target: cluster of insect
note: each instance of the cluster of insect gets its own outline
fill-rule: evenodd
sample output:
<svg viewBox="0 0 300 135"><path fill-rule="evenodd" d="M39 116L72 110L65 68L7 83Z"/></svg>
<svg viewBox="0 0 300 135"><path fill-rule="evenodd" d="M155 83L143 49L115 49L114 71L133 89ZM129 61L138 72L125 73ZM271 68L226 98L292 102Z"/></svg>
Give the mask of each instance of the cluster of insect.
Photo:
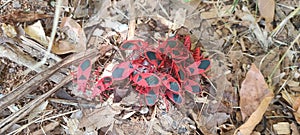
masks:
<svg viewBox="0 0 300 135"><path fill-rule="evenodd" d="M195 94L199 94L202 90L200 83L201 76L205 76L204 72L209 69L211 64L210 60L201 56L199 50L193 54L190 50L190 40L188 36L183 43L179 41L177 37L173 37L167 39L167 40L159 43L158 46L153 46L141 40L128 40L122 43L120 49L124 51L132 51L126 59L126 61L118 64L113 68L111 76L106 76L98 79L92 88L92 97L103 94L104 91L111 90L110 86L111 86L113 82L128 79L135 90L145 99L145 103L149 106L155 105L159 98L165 99L169 99L176 104L181 104L185 102L183 96L185 91ZM79 65L77 75L77 81L78 89L85 92L88 78L89 78L91 70L91 62L88 58Z"/></svg>

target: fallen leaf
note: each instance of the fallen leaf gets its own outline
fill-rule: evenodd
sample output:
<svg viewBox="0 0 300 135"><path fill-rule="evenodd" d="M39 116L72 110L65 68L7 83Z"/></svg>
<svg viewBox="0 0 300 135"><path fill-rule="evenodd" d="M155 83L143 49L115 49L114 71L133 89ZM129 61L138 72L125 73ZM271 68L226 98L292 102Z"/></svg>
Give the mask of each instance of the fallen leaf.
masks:
<svg viewBox="0 0 300 135"><path fill-rule="evenodd" d="M244 119L250 115L251 115L247 121L237 129L236 128L235 134L239 131L241 134L246 135L250 135L256 126L261 120L270 103L273 98L273 94L269 89L268 91L268 86L265 81L263 76L259 70L258 70L254 64L252 64L250 69L247 74L245 79L242 84L240 92L240 103L242 114L243 119Z"/></svg>
<svg viewBox="0 0 300 135"><path fill-rule="evenodd" d="M246 76L245 80L242 82L240 92L240 104L242 115L243 120L244 120L254 112L257 108L266 95L267 95L271 92L268 90L268 86L266 83L262 74L261 73L253 63L252 65Z"/></svg>
<svg viewBox="0 0 300 135"><path fill-rule="evenodd" d="M78 52L86 50L86 47L87 39L85 35L84 31L80 25L74 20L69 17L66 17L62 19L62 24L61 22L60 27L67 36L67 39L64 39L60 40L54 44L52 48L52 52L56 54L64 54L72 52Z"/></svg>
<svg viewBox="0 0 300 135"><path fill-rule="evenodd" d="M82 127L88 128L99 129L103 127L106 127L112 124L116 119L113 117L117 114L120 114L121 112L121 107L118 105L120 104L112 104L111 106L109 105L102 107L98 109L95 109L93 112L86 115L82 117L82 118L80 121L79 128L84 128Z"/></svg>
<svg viewBox="0 0 300 135"><path fill-rule="evenodd" d="M272 30L272 26L271 22L274 20L275 6L275 0L258 0L258 6L260 14L262 18L265 18L266 24L266 29L267 31L271 31Z"/></svg>
<svg viewBox="0 0 300 135"><path fill-rule="evenodd" d="M253 130L256 126L261 120L270 103L273 98L273 94L270 94L264 98L261 103L258 107L255 112L252 113L252 114L246 122L237 129L236 128L235 135L238 131L243 135L249 135L251 134Z"/></svg>
<svg viewBox="0 0 300 135"><path fill-rule="evenodd" d="M27 34L33 39L40 43L41 44L45 46L48 46L48 37L46 37L43 26L42 25L40 21L40 20L35 23L24 28L24 30L26 33Z"/></svg>

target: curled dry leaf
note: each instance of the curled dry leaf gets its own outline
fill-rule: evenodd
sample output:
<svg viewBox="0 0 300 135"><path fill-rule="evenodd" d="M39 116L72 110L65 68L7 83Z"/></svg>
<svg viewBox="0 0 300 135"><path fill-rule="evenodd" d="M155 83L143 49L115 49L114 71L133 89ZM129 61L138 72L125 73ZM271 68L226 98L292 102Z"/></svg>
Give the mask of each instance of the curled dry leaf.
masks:
<svg viewBox="0 0 300 135"><path fill-rule="evenodd" d="M250 69L247 74L245 79L242 84L240 92L240 105L243 119L244 119L249 116L250 116L248 120L234 132L237 133L237 131L239 131L244 135L251 134L256 125L261 121L262 117L269 105L269 104L273 98L273 93L268 89L268 85L266 83L262 74L261 73L254 64L252 64Z"/></svg>
<svg viewBox="0 0 300 135"><path fill-rule="evenodd" d="M43 27L40 20L35 23L24 28L24 30L26 33L27 34L33 39L40 43L41 44L45 46L48 46L48 41L49 43L48 37L46 37Z"/></svg>
<svg viewBox="0 0 300 135"><path fill-rule="evenodd" d="M258 5L261 17L265 19L266 23L266 30L268 31L272 30L272 26L271 22L272 22L274 18L275 8L275 0L258 0Z"/></svg>
<svg viewBox="0 0 300 135"><path fill-rule="evenodd" d="M54 44L52 48L52 52L56 54L64 54L74 52L78 52L86 50L86 46L87 40L84 31L80 25L74 20L69 17L66 17L62 19L62 23L60 24L60 28L63 30L67 37L67 39L60 40Z"/></svg>

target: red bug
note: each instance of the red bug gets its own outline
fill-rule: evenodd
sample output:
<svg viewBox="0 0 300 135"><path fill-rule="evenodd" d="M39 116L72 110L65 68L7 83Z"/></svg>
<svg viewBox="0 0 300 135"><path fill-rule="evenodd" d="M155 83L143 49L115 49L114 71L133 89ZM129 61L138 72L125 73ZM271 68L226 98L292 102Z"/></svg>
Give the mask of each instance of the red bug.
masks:
<svg viewBox="0 0 300 135"><path fill-rule="evenodd" d="M91 61L90 59L85 59L87 60L82 61L78 67L77 76L77 80L78 90L85 92L86 91L86 87L90 74L92 66Z"/></svg>
<svg viewBox="0 0 300 135"><path fill-rule="evenodd" d="M163 65L163 58L162 58L160 53L152 51L146 51L145 54L146 59L147 57L148 62L152 64L157 67L161 67L159 66Z"/></svg>
<svg viewBox="0 0 300 135"><path fill-rule="evenodd" d="M184 41L184 46L188 48L189 52L191 49L191 40L189 35L186 35Z"/></svg>
<svg viewBox="0 0 300 135"><path fill-rule="evenodd" d="M186 70L189 74L191 76L200 74L203 75L205 71L207 71L210 67L211 63L209 59L202 59L202 60L195 62L187 67L186 66Z"/></svg>
<svg viewBox="0 0 300 135"><path fill-rule="evenodd" d="M199 60L203 59L201 55L200 47L196 47L193 52L193 57L195 61L201 61Z"/></svg>
<svg viewBox="0 0 300 135"><path fill-rule="evenodd" d="M179 93L175 93L171 91L166 91L166 94L169 99L173 102L179 105L181 105L184 101L184 100L181 94Z"/></svg>
<svg viewBox="0 0 300 135"><path fill-rule="evenodd" d="M161 80L156 74L152 73L138 73L140 74L135 74L132 79L132 81L136 83L137 85L145 87L156 87L160 85L161 84Z"/></svg>
<svg viewBox="0 0 300 135"><path fill-rule="evenodd" d="M97 81L96 84L93 89L92 96L93 97L94 97L101 94L103 92L109 88L107 87L110 87L113 82L113 81L112 77L108 76L107 76L105 77L104 77Z"/></svg>
<svg viewBox="0 0 300 135"><path fill-rule="evenodd" d="M123 42L121 46L120 47L121 50L136 50L144 48L147 48L148 47L148 43L141 40L128 40L124 42Z"/></svg>
<svg viewBox="0 0 300 135"><path fill-rule="evenodd" d="M190 79L187 79L184 83L184 89L193 94L199 94L201 92L202 88L201 88L200 84Z"/></svg>
<svg viewBox="0 0 300 135"><path fill-rule="evenodd" d="M161 53L167 55L169 55L172 49L176 47L177 47L178 43L178 41L174 38L170 38L166 40L159 44L158 49L160 52Z"/></svg>
<svg viewBox="0 0 300 135"><path fill-rule="evenodd" d="M148 106L153 106L158 100L159 93L159 89L155 88L149 88L149 90L144 94L145 96L145 101Z"/></svg>
<svg viewBox="0 0 300 135"><path fill-rule="evenodd" d="M186 79L187 76L183 67L182 69L182 66L178 66L178 65L174 63L173 66L174 71L175 75L181 83L182 82Z"/></svg>
<svg viewBox="0 0 300 135"><path fill-rule="evenodd" d="M177 80L170 75L169 74L165 74L164 76L163 74L162 81L162 82L167 89L175 93L179 93L181 91L181 87Z"/></svg>
<svg viewBox="0 0 300 135"><path fill-rule="evenodd" d="M137 67L137 66L130 61L126 61L128 62L123 62L115 66L113 70L112 71L112 79L115 80L122 80L128 77L129 77L129 75L133 72L134 72Z"/></svg>

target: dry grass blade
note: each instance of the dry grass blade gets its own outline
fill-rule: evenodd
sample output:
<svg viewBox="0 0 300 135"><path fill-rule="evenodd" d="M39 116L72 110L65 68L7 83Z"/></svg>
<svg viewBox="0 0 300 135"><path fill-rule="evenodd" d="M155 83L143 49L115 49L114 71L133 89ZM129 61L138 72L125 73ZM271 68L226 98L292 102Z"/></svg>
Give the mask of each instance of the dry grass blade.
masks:
<svg viewBox="0 0 300 135"><path fill-rule="evenodd" d="M275 37L284 27L287 22L296 15L300 12L300 6L297 8L286 17L278 26L274 29L270 35L271 37Z"/></svg>
<svg viewBox="0 0 300 135"><path fill-rule="evenodd" d="M274 75L276 71L279 67L281 63L287 55L288 53L288 49L289 51L296 42L297 42L300 37L300 32L294 40L293 40L289 46L286 51L281 58L274 68L271 74L269 75L268 80L269 84L271 84L272 80L271 82L273 75L274 77Z"/></svg>

